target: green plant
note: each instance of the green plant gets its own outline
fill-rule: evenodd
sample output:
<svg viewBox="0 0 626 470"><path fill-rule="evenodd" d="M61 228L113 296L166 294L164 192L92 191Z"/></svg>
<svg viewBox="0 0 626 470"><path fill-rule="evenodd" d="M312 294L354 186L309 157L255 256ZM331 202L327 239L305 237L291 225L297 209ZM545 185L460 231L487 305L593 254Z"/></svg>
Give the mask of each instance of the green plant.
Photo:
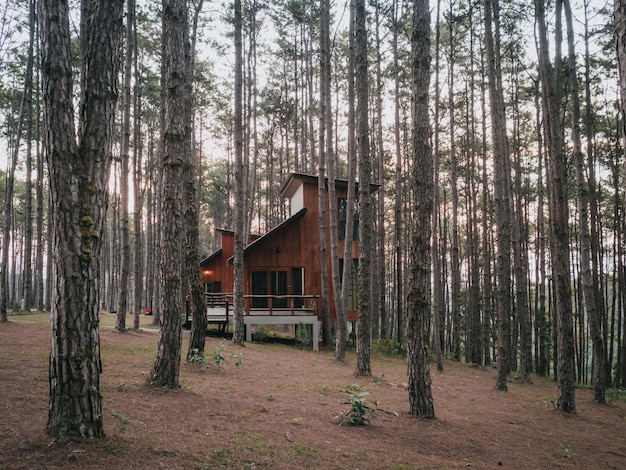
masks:
<svg viewBox="0 0 626 470"><path fill-rule="evenodd" d="M385 339L377 342L377 344L379 351L387 355L392 356L405 356L407 352L406 347L402 344L393 339Z"/></svg>
<svg viewBox="0 0 626 470"><path fill-rule="evenodd" d="M297 325L295 341L297 346L298 346L302 349L308 349L311 345L311 338L309 334L308 329L305 324L301 323Z"/></svg>
<svg viewBox="0 0 626 470"><path fill-rule="evenodd" d="M375 418L376 409L365 404L366 399L364 397L370 394L369 392L365 391L354 395L350 395L350 399L343 403L351 405L350 409L346 410L333 418L339 421L339 426L347 422L348 424L361 426L370 424L370 417ZM378 406L378 402L374 402L374 406Z"/></svg>
<svg viewBox="0 0 626 470"><path fill-rule="evenodd" d="M213 362L219 367L223 366L226 362L225 358L222 354L222 350L220 347L216 347L218 348L215 348L212 354Z"/></svg>
<svg viewBox="0 0 626 470"><path fill-rule="evenodd" d="M197 364L201 365L204 370L208 365L206 359L205 353L203 351L199 351L197 348L193 348L191 352L191 356L190 357L189 362L193 364Z"/></svg>
<svg viewBox="0 0 626 470"><path fill-rule="evenodd" d="M564 456L568 459L572 459L578 455L572 451L569 447L562 444L560 444L560 446L563 452Z"/></svg>
<svg viewBox="0 0 626 470"><path fill-rule="evenodd" d="M265 342L269 339L270 333L269 328L265 325L257 325L253 334L252 335L253 340L256 342Z"/></svg>

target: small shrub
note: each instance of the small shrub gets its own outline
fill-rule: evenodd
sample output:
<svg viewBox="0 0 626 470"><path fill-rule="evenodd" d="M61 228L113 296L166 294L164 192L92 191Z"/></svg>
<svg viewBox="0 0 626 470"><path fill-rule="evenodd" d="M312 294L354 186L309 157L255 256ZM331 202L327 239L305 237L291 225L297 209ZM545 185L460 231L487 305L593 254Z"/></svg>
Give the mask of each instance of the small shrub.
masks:
<svg viewBox="0 0 626 470"><path fill-rule="evenodd" d="M357 426L370 425L370 417L375 418L376 409L373 408L365 404L366 399L363 397L368 396L370 392L364 391L350 397L345 403L351 405L350 409L344 411L337 415L334 419L339 421L339 425L346 423ZM377 402L373 403L377 406Z"/></svg>
<svg viewBox="0 0 626 470"><path fill-rule="evenodd" d="M191 356L189 360L190 363L195 364L199 364L204 369L208 367L205 354L203 351L199 351L197 348L193 348L191 352Z"/></svg>
<svg viewBox="0 0 626 470"><path fill-rule="evenodd" d="M405 356L407 352L406 346L392 339L388 339L384 340L381 340L377 343L379 351L387 355L392 356Z"/></svg>
<svg viewBox="0 0 626 470"><path fill-rule="evenodd" d="M297 327L295 341L297 346L303 349L307 349L311 347L311 338L309 334L308 329L305 324L299 323Z"/></svg>
<svg viewBox="0 0 626 470"><path fill-rule="evenodd" d="M270 335L270 332L268 326L264 325L257 325L253 334L252 335L252 339L256 342L260 342L262 343L267 341Z"/></svg>
<svg viewBox="0 0 626 470"><path fill-rule="evenodd" d="M220 347L216 347L218 348L215 348L212 354L213 361L215 365L219 367L223 366L226 362L225 358L222 354L222 350Z"/></svg>

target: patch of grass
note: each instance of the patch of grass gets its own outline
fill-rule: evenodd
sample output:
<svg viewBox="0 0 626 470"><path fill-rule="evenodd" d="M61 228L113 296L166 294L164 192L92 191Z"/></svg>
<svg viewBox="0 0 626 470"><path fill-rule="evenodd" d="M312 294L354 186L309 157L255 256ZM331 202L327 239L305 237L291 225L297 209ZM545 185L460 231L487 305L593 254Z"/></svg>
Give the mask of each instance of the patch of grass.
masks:
<svg viewBox="0 0 626 470"><path fill-rule="evenodd" d="M156 353L156 344L154 345L137 345L127 348L122 348L115 350L108 351L103 349L102 354L109 354L130 355L147 354L151 355Z"/></svg>
<svg viewBox="0 0 626 470"><path fill-rule="evenodd" d="M129 421L127 416L125 414L114 411L113 410L112 415L112 416L118 420L119 424L119 430L121 433L125 432L127 426Z"/></svg>
<svg viewBox="0 0 626 470"><path fill-rule="evenodd" d="M290 446L287 454L288 460L293 461L298 461L302 459L309 461L315 461L319 459L319 451L317 447L304 445L302 442L298 441L295 445ZM310 465L301 465L305 467Z"/></svg>
<svg viewBox="0 0 626 470"><path fill-rule="evenodd" d="M269 444L263 439L261 435L257 433L253 434L244 429L240 429L233 435L232 442L235 448L235 452L257 453L260 452L264 454L269 450Z"/></svg>
<svg viewBox="0 0 626 470"><path fill-rule="evenodd" d="M119 450L114 448L110 443L103 443L100 447L100 449L104 452L109 454L116 455L120 454Z"/></svg>

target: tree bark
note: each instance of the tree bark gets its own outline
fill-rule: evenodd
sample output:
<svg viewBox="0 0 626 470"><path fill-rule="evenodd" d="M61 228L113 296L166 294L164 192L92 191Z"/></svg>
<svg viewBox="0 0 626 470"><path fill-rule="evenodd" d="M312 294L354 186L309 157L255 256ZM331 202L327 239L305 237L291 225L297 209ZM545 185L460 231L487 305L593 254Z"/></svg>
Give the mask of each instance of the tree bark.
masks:
<svg viewBox="0 0 626 470"><path fill-rule="evenodd" d="M318 199L320 206L320 241L324 244L320 244L320 253L322 277L322 335L324 344L329 344L332 334L329 310L323 301L324 295L324 286L328 284L328 278L324 284L324 273L328 264L324 251L326 235L326 226L327 214L325 200L326 186L324 169L328 168L328 214L330 238L331 281L333 289L335 309L337 318L337 333L335 352L335 359L341 361L345 360L346 325L347 319L344 299L342 295L339 271L338 227L337 202L335 188L336 162L333 147L331 95L331 59L330 26L330 3L326 0L320 0L320 111L319 134L319 160Z"/></svg>
<svg viewBox="0 0 626 470"><path fill-rule="evenodd" d="M409 402L411 414L431 419L435 417L428 360L428 341L429 331L427 327L431 311L431 288L430 241L433 206L433 162L430 144L430 131L428 105L429 101L430 67L430 17L428 0L413 0L413 27L411 37L412 84L413 106L412 126L413 156L411 183L414 199L410 237L409 268L409 286L406 324L407 328L407 347Z"/></svg>
<svg viewBox="0 0 626 470"><path fill-rule="evenodd" d="M119 291L117 301L117 313L116 330L120 332L126 332L126 318L128 307L130 270L131 266L130 232L129 225L129 189L128 180L129 174L131 119L130 121L132 95L131 90L132 66L135 52L133 48L133 19L131 14L126 14L126 51L124 67L122 119L120 154L120 241L121 246ZM128 1L128 9L131 9L132 1Z"/></svg>
<svg viewBox="0 0 626 470"><path fill-rule="evenodd" d="M234 168L235 199L234 258L234 311L233 344L244 344L244 323L243 319L244 309L243 301L244 285L244 269L243 262L245 213L244 196L243 139L243 103L242 99L243 87L242 64L242 10L241 0L234 1L235 55L234 112L234 151L235 155Z"/></svg>
<svg viewBox="0 0 626 470"><path fill-rule="evenodd" d="M573 324L571 288L568 215L567 176L566 156L563 147L560 112L561 92L561 65L555 69L550 62L545 17L545 0L535 0L535 12L539 34L539 63L544 105L544 121L546 125L546 140L548 144L549 178L550 183L549 196L551 239L551 254L554 283L556 334L557 347L556 351L557 407L564 412L575 413L575 387ZM561 64L560 44L562 40L561 11L561 2L557 1L556 7L555 44L557 45L554 63Z"/></svg>
<svg viewBox="0 0 626 470"><path fill-rule="evenodd" d="M101 370L99 330L99 283L102 233L105 221L115 104L117 97L117 82L123 6L123 0L83 2L81 13L81 91L78 138L75 134L72 100L72 67L70 59L70 33L68 3L60 0L46 0L39 3L44 100L45 141L50 178L54 272L51 319L52 329L52 345L49 364L50 400L47 430L53 436L78 436L92 438L104 436L102 421L102 396L99 382Z"/></svg>
<svg viewBox="0 0 626 470"><path fill-rule="evenodd" d="M357 361L356 372L360 375L371 375L371 365L370 361L371 343L371 254L373 225L372 216L372 198L370 190L371 180L371 170L368 115L369 85L368 75L366 13L365 0L355 0L355 86L357 102L356 116L357 151L359 167L359 237L360 247L358 277L358 303L359 315L357 337ZM351 227L347 226L346 231L346 239L350 236Z"/></svg>
<svg viewBox="0 0 626 470"><path fill-rule="evenodd" d="M200 158L195 155L195 146L188 152L184 167L184 176L186 204L185 209L186 242L185 259L186 278L188 283L187 291L189 296L191 312L193 316L187 357L188 361L194 355L194 350L204 352L207 326L206 303L201 275L198 264L200 259L199 252L199 213L197 181L200 173L199 164ZM195 49L199 16L204 0L200 0L195 6L193 22L192 39L189 61L190 77L189 91L192 95L192 114L196 104L193 98L193 89L195 66ZM195 135L191 138L195 141Z"/></svg>
<svg viewBox="0 0 626 470"><path fill-rule="evenodd" d="M439 170L440 165L439 138L439 106L435 106L433 141L434 148L433 157L433 198L432 233L432 255L431 253L433 276L433 342L438 371L443 371L444 326L442 322L445 317L445 304L442 277L442 262L439 251L439 210L440 202L439 191L440 187ZM435 53L435 82L434 86L435 102L439 102L440 98L439 73L441 33L440 16L441 0L437 0L436 14ZM396 198L396 206L401 202ZM397 41L393 40L397 48ZM397 49L394 54L397 58ZM396 86L396 94L399 91ZM397 174L400 169L396 168Z"/></svg>
<svg viewBox="0 0 626 470"><path fill-rule="evenodd" d="M162 60L162 79L161 90L164 107L162 139L162 167L161 200L162 222L160 236L160 284L159 308L161 317L156 361L149 380L152 385L173 388L179 387L179 377L182 339L181 320L184 309L183 279L185 275L186 218L185 213L187 203L185 181L185 167L191 154L191 117L192 113L191 82L189 71L190 44L187 2L183 0L163 0L163 34L164 54Z"/></svg>
<svg viewBox="0 0 626 470"><path fill-rule="evenodd" d="M498 0L484 0L485 41L492 125L492 139L494 158L494 195L496 207L495 213L497 228L497 255L496 268L497 284L496 301L498 324L498 347L496 388L500 390L507 390L507 376L510 371L511 345L511 263L510 256L511 244L510 240L511 210L509 195L510 177L508 159L508 152L503 91L501 87L498 18L499 4ZM492 29L495 23L496 30L495 35Z"/></svg>
<svg viewBox="0 0 626 470"><path fill-rule="evenodd" d="M592 382L594 393L594 401L605 404L606 374L606 353L602 329L602 320L605 313L597 310L596 292L592 270L592 258L591 235L589 225L589 186L584 175L584 162L580 129L580 103L578 81L576 73L576 62L572 13L569 0L564 0L567 31L569 75L572 105L572 137L574 148L574 159L577 190L580 207L579 219L581 243L580 250L583 291L591 335L593 351Z"/></svg>

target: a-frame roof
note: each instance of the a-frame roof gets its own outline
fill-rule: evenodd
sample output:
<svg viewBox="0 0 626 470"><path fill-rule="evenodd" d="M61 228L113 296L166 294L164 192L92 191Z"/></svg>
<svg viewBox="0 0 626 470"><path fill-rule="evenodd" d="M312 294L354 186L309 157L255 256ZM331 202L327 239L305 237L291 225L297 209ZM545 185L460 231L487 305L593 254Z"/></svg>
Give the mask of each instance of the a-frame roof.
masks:
<svg viewBox="0 0 626 470"><path fill-rule="evenodd" d="M285 229L296 221L304 216L307 212L307 208L302 208L302 209L275 227L259 238L253 241L244 248L244 255L264 241L271 238L277 233ZM231 256L228 260L228 263L232 263L235 258Z"/></svg>
<svg viewBox="0 0 626 470"><path fill-rule="evenodd" d="M305 183L317 185L319 180L318 176L314 175L298 173L291 173L281 187L281 195L286 198L291 198L301 183ZM340 188L347 188L348 184L348 180L339 179L335 179L335 187ZM374 183L370 183L370 194L376 191L380 188L380 184ZM354 184L356 189L358 192L359 186L358 182ZM326 184L328 187L328 178L326 178Z"/></svg>

